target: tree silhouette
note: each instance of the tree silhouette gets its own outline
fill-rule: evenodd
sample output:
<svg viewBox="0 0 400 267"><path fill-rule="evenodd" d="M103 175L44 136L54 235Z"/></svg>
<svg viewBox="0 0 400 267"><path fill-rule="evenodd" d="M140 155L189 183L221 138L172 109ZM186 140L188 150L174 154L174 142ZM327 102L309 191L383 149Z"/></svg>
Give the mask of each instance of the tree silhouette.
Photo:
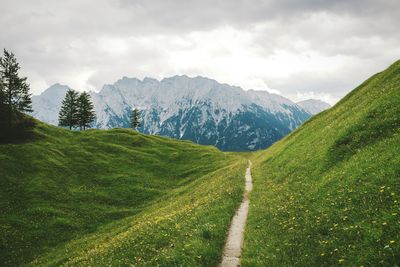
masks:
<svg viewBox="0 0 400 267"><path fill-rule="evenodd" d="M20 67L14 54L4 49L4 56L0 58L0 120L6 123L7 129L12 127L13 120L16 116L18 112L32 112L32 108L31 95L29 92L30 88L26 77L19 77L19 71Z"/></svg>
<svg viewBox="0 0 400 267"><path fill-rule="evenodd" d="M77 110L78 124L81 130L85 130L86 128L90 127L91 123L95 120L95 115L93 103L91 101L90 96L88 93L84 92L82 93L81 93L78 99L78 108Z"/></svg>
<svg viewBox="0 0 400 267"><path fill-rule="evenodd" d="M64 99L63 99L61 108L59 114L59 126L69 127L70 130L78 125L78 93L75 91L70 89L67 92Z"/></svg>
<svg viewBox="0 0 400 267"><path fill-rule="evenodd" d="M136 108L132 110L131 117L131 127L135 130L137 130L138 127L140 127L140 114L138 109Z"/></svg>

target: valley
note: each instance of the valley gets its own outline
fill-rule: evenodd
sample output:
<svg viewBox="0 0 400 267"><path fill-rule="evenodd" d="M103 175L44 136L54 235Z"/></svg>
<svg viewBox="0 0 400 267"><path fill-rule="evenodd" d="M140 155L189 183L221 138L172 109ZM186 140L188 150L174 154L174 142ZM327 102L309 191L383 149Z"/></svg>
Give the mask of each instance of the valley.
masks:
<svg viewBox="0 0 400 267"><path fill-rule="evenodd" d="M0 222L0 257L4 266L198 266L217 266L222 261L230 226L235 224L235 215L243 200L245 172L249 159L253 163L251 171L254 187L251 193L247 192L244 201L249 209L248 217L240 222L244 238L240 260L241 266L324 266L394 266L399 263L400 247L400 163L400 62L396 62L386 70L373 76L350 93L333 107L313 117L268 149L244 153L223 152L215 147L198 145L192 142L139 133L130 129L71 131L38 121L30 138L0 145L0 207L2 215Z"/></svg>
<svg viewBox="0 0 400 267"><path fill-rule="evenodd" d="M262 0L254 1L177 1L78 0L58 1L0 0L0 267L400 267L400 1L391 0L369 1Z"/></svg>

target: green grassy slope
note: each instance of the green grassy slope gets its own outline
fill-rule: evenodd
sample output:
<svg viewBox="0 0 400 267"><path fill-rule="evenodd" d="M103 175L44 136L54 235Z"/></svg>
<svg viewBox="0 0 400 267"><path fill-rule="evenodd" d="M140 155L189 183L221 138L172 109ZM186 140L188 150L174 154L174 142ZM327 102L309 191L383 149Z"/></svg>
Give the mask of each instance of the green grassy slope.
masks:
<svg viewBox="0 0 400 267"><path fill-rule="evenodd" d="M113 265L158 265L215 265L220 257L229 222L241 198L246 161L236 155L223 153L216 149L154 136L147 136L128 130L118 129L107 131L91 130L83 132L72 132L38 122L34 140L25 143L0 145L0 257L2 266L27 265Z"/></svg>
<svg viewBox="0 0 400 267"><path fill-rule="evenodd" d="M244 254L242 260L243 266L334 266L338 265L355 266L393 266L400 263L400 60L383 72L375 75L361 85L331 109L316 116L294 132L267 150L257 153L254 157L253 174L254 188L250 197L251 205L246 229Z"/></svg>

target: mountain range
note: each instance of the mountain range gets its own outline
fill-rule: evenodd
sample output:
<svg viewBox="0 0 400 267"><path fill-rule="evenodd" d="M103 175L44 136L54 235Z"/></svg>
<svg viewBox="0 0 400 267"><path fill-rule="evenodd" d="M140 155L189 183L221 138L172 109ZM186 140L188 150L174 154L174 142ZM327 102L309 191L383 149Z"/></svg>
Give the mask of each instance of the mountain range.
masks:
<svg viewBox="0 0 400 267"><path fill-rule="evenodd" d="M130 127L129 118L132 108L138 108L141 113L141 126L138 130L143 133L160 135L179 139L190 140L196 143L206 145L213 145L224 151L248 151L266 148L292 131L313 115L330 107L327 103L317 100L308 100L297 103L281 96L264 91L250 90L246 91L239 87L220 83L214 80L198 76L193 78L183 75L158 80L151 78L138 79L124 77L113 84L104 85L99 92L90 92L95 108L97 118L93 126L99 129L106 129L120 127L126 128ZM34 117L54 125L58 124L58 112L65 94L69 87L65 85L54 84L41 94L32 97Z"/></svg>

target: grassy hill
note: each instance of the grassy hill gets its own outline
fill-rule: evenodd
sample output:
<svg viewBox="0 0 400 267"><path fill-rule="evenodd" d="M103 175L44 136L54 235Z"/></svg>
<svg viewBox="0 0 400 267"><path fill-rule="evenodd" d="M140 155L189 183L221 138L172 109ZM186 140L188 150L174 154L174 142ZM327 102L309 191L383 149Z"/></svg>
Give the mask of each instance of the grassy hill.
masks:
<svg viewBox="0 0 400 267"><path fill-rule="evenodd" d="M394 266L400 264L400 60L383 72L375 75L362 84L331 109L320 114L308 121L301 127L266 151L258 152L254 157L253 174L254 188L250 198L251 204L246 231L244 253L242 260L243 266L334 266L338 265L355 266Z"/></svg>
<svg viewBox="0 0 400 267"><path fill-rule="evenodd" d="M243 266L392 266L400 264L400 60L386 70L371 77L332 108L314 117L294 132L267 150L249 154L224 153L214 148L155 136L146 136L127 129L95 130L72 132L38 122L33 139L17 144L0 144L0 264L7 266L23 265L34 266L108 266L112 265L157 266L214 266L218 264L230 221L242 197L244 171L247 164L244 155L253 159L253 190L250 196L250 210L246 228L244 252L241 260Z"/></svg>
<svg viewBox="0 0 400 267"><path fill-rule="evenodd" d="M0 145L0 257L2 265L8 266L23 265L81 265L108 266L112 263L116 265L216 265L220 257L229 223L241 198L243 189L243 175L247 162L236 155L223 153L212 147L199 146L192 143L139 134L127 129L118 129L106 131L92 130L81 132L72 132L38 122L33 139L24 143Z"/></svg>

